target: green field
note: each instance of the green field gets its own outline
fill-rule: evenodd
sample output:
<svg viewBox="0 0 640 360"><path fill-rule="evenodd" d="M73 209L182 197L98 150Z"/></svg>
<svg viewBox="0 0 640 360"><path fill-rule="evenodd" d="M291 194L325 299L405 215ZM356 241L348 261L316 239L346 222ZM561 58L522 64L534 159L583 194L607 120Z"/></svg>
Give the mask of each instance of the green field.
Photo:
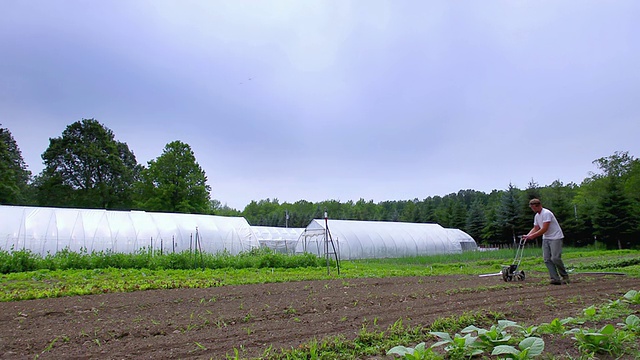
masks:
<svg viewBox="0 0 640 360"><path fill-rule="evenodd" d="M9 301L155 289L198 288L231 285L329 279L372 278L403 276L473 275L494 274L514 261L514 250L481 251L458 254L390 259L374 259L340 262L339 271L335 262L308 255L284 256L264 249L238 255L181 253L163 255L142 250L134 254L60 252L52 256L41 257L28 252L0 252L1 288L0 301ZM444 318L426 326L410 327L404 326L401 319L388 329L362 329L355 339L329 338L320 341L314 340L299 348L286 351L267 351L260 359L352 359L389 350L404 359L469 359L479 346L484 348L484 358L494 359L505 358L530 359L540 355L542 359L566 359L544 354L544 344L538 340L540 336L573 336L585 359L598 353L607 353L629 356L640 356L636 343L640 330L640 320L626 304L637 304L640 300L637 289L629 289L628 299L622 299L606 304L596 304L583 310L582 318L558 319L548 324L511 324L499 314L467 313L456 317ZM632 277L640 277L640 250L609 251L584 248L564 248L563 260L571 273L622 273ZM539 248L526 248L519 267L529 272L547 272ZM576 328L590 317L605 321L627 315L626 323L599 329ZM440 337L434 348L418 343L428 336ZM240 351L226 358L242 359ZM503 355L489 355L494 351L505 351ZM608 343L597 342L594 338L603 339ZM571 326L575 333L567 335ZM400 344L415 345L406 348ZM506 340L490 336L511 338Z"/></svg>
<svg viewBox="0 0 640 360"><path fill-rule="evenodd" d="M308 255L289 255L277 254L265 249L232 256L227 254L201 254L185 253L161 255L143 251L133 254L60 252L53 256L41 257L28 252L0 252L0 284L2 288L0 301L7 301L115 292L124 292L153 289L190 288L202 288L216 286L340 278L445 275L466 274L487 274L499 272L504 265L512 264L514 257L514 250L479 251L457 254L391 259L372 259L340 262L340 274L334 260L327 267L325 259ZM619 272L640 278L640 250L624 250L612 251L577 248L565 248L563 258L568 269L577 272ZM520 267L529 271L546 271L539 248L527 248L524 252Z"/></svg>

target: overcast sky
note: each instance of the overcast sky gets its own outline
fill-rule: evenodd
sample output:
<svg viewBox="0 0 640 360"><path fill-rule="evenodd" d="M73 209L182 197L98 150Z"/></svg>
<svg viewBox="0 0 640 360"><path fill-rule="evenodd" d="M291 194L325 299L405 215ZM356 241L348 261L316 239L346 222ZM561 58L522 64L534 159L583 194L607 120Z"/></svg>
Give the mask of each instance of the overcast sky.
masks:
<svg viewBox="0 0 640 360"><path fill-rule="evenodd" d="M640 157L640 1L424 1L326 0L258 1L120 0L100 1L0 0L0 124L12 133L30 170L37 175L43 168L41 156L52 138L59 137L69 124L92 117L114 132L116 140L127 143L141 165L160 156L165 145L177 139L190 145L212 188L212 197L241 211L251 200L277 199L281 202L337 200L411 200L471 189L487 192L507 188L510 183L524 190L532 179L543 186L557 180L579 184L596 169L591 161L623 150Z"/></svg>

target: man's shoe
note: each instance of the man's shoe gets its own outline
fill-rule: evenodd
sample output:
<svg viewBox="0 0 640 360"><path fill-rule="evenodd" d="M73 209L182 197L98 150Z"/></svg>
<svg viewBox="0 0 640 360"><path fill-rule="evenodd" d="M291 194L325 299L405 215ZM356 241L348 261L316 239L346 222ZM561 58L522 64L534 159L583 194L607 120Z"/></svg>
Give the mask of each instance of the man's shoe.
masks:
<svg viewBox="0 0 640 360"><path fill-rule="evenodd" d="M559 280L552 280L551 279L550 284L555 285L560 285L563 283Z"/></svg>
<svg viewBox="0 0 640 360"><path fill-rule="evenodd" d="M567 275L563 276L562 277L562 281L567 284L571 283L570 282L569 276Z"/></svg>

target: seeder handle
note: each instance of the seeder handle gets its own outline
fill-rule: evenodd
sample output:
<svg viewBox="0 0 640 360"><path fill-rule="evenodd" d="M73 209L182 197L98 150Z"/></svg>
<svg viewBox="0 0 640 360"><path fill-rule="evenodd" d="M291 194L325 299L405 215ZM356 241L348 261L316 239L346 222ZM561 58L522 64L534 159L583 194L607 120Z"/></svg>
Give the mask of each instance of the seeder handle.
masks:
<svg viewBox="0 0 640 360"><path fill-rule="evenodd" d="M524 235L520 235L518 236L519 240L519 245L522 246L526 243L526 240L524 239Z"/></svg>

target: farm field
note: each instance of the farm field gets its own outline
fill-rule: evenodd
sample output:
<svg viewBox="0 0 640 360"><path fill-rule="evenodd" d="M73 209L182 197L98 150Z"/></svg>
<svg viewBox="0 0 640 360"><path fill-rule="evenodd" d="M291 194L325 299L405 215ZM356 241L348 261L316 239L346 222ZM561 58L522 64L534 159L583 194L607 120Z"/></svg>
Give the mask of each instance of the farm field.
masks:
<svg viewBox="0 0 640 360"><path fill-rule="evenodd" d="M529 272L525 281L504 282L500 276L451 275L353 278L226 286L195 289L154 290L5 302L0 302L0 359L217 359L234 358L234 349L239 351L239 358L258 358L270 347L274 351L304 346L314 339L319 340L340 335L347 339L354 339L363 327L383 331L401 319L405 326L428 325L441 318L458 317L468 312L501 313L507 319L523 325L535 325L578 315L587 307L619 299L629 290L640 290L640 277L586 273L574 273L569 285L551 286L544 271ZM558 337L546 340L545 353L560 356L580 356L571 341ZM373 355L368 359L392 359L385 355ZM635 314L640 314L640 307L632 304Z"/></svg>

